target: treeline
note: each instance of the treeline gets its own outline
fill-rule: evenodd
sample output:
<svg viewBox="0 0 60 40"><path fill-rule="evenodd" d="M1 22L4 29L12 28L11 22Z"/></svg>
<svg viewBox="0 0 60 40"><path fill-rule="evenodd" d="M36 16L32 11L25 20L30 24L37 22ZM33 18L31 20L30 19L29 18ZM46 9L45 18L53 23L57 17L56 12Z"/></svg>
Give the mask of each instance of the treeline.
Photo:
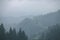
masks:
<svg viewBox="0 0 60 40"><path fill-rule="evenodd" d="M55 24L57 25L54 25L48 28L48 31L46 36L46 40L60 40L60 25L59 24Z"/></svg>
<svg viewBox="0 0 60 40"><path fill-rule="evenodd" d="M58 24L48 27L48 30L44 33L42 34L41 38L38 39L41 40L60 40L60 25Z"/></svg>
<svg viewBox="0 0 60 40"><path fill-rule="evenodd" d="M5 29L3 24L1 24L0 27L0 40L28 40L28 38L24 31L21 30L21 27L18 33L16 33L16 30L11 28L10 29L8 32L5 32Z"/></svg>

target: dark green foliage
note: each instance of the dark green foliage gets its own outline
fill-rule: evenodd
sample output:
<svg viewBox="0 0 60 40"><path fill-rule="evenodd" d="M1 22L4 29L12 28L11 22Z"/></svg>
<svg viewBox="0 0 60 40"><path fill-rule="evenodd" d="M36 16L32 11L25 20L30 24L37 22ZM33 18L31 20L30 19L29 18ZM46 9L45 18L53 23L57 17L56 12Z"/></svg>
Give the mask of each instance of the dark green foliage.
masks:
<svg viewBox="0 0 60 40"><path fill-rule="evenodd" d="M23 31L21 31L21 28L18 33L18 40L28 40L26 34L25 36L25 32Z"/></svg>
<svg viewBox="0 0 60 40"><path fill-rule="evenodd" d="M27 40L27 35L26 37L24 30L22 33L22 38L23 36L22 40L23 40ZM24 38L25 39L23 39L23 38Z"/></svg>
<svg viewBox="0 0 60 40"><path fill-rule="evenodd" d="M13 37L13 31L10 27L9 34L9 40L13 40L14 35Z"/></svg>
<svg viewBox="0 0 60 40"><path fill-rule="evenodd" d="M16 30L14 28L13 31L13 40L17 40Z"/></svg>
<svg viewBox="0 0 60 40"><path fill-rule="evenodd" d="M5 30L3 24L1 24L0 27L0 40L5 40Z"/></svg>
<svg viewBox="0 0 60 40"><path fill-rule="evenodd" d="M57 25L52 26L52 28L49 28L49 32L47 33L46 40L60 40L60 25L57 24Z"/></svg>
<svg viewBox="0 0 60 40"><path fill-rule="evenodd" d="M13 31L11 27L9 31L9 32L6 33L6 36L7 40L16 40L16 30L14 28Z"/></svg>
<svg viewBox="0 0 60 40"><path fill-rule="evenodd" d="M6 33L3 25L2 23L0 26L0 40L28 40L26 35L24 31L21 31L21 28L20 30L17 34L16 31L16 30L11 28L9 28L11 29L7 32Z"/></svg>

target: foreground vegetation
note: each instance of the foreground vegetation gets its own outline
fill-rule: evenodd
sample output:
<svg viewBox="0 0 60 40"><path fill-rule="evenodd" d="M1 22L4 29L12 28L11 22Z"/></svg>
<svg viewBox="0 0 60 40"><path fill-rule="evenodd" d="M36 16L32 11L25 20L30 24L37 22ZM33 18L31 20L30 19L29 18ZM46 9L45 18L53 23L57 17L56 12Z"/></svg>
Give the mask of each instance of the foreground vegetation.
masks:
<svg viewBox="0 0 60 40"><path fill-rule="evenodd" d="M0 40L28 40L28 38L24 31L20 30L22 29L20 28L19 32L16 33L16 30L11 28L10 29L7 33L5 30L3 24L1 24L0 27ZM60 25L57 24L49 27L48 26L48 30L44 33L42 33L42 36L37 40L60 40Z"/></svg>
<svg viewBox="0 0 60 40"><path fill-rule="evenodd" d="M54 25L49 27L48 28L47 32L43 33L40 39L39 37L39 40L60 40L60 25L58 24Z"/></svg>
<svg viewBox="0 0 60 40"><path fill-rule="evenodd" d="M9 28L11 29L7 32L6 33L3 25L2 23L0 26L0 40L28 40L28 38L25 33L25 32L21 30L21 27L18 33L16 33L16 30L11 28Z"/></svg>

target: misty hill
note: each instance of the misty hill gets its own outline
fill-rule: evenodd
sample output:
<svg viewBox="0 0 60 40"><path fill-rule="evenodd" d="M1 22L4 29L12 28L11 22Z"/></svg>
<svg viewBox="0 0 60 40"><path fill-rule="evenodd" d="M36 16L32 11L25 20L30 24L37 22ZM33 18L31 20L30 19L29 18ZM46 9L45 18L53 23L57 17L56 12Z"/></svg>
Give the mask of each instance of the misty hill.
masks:
<svg viewBox="0 0 60 40"><path fill-rule="evenodd" d="M15 28L17 24L21 22L24 18L25 17L3 17L2 16L1 21L4 25L5 29L9 30L10 27L14 28L14 26Z"/></svg>
<svg viewBox="0 0 60 40"><path fill-rule="evenodd" d="M36 21L39 25L39 23L44 25L45 26L49 26L53 25L57 23L58 25L60 22L60 10L56 11L58 12L52 12L48 14L35 17L34 16L35 23Z"/></svg>
<svg viewBox="0 0 60 40"><path fill-rule="evenodd" d="M52 25L59 24L60 22L60 10L56 12L52 12L48 14L44 15L36 16L32 18L34 19L28 18L24 19L20 24L19 22L17 29L21 27L23 31L24 29L26 33L26 34L30 36L33 36L33 34L38 34L40 32L41 33L47 29L49 25L50 27Z"/></svg>

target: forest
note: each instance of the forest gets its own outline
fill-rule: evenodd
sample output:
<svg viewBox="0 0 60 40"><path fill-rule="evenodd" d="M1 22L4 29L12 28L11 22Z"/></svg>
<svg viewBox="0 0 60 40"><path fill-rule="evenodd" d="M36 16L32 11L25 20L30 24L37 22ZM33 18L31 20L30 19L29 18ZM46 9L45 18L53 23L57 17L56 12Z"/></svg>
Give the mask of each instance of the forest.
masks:
<svg viewBox="0 0 60 40"><path fill-rule="evenodd" d="M28 40L28 38L24 31L21 30L21 27L20 29L18 33L17 33L15 29L9 28L11 29L7 32L6 32L3 24L1 24L0 27L0 40Z"/></svg>
<svg viewBox="0 0 60 40"><path fill-rule="evenodd" d="M58 24L48 27L48 29L46 33L42 33L42 36L38 39L41 40L60 40L60 25Z"/></svg>
<svg viewBox="0 0 60 40"><path fill-rule="evenodd" d="M43 15L42 16L40 15L40 16L36 16L32 18L26 18L24 20L22 20L22 22L18 23L18 25L14 25L15 26L15 28L12 28L13 26L12 26L9 28L9 26L6 27L6 25L4 25L4 23L3 24L0 24L0 40L60 40L60 10L56 12L51 13L46 15ZM35 33L38 33L37 36L35 36L36 35ZM17 32L17 29L19 29L19 31ZM9 30L7 29L7 27L9 28ZM7 32L6 30L8 30ZM40 35L38 35L38 34L40 34ZM22 29L24 29L22 30ZM38 37L38 36L40 36ZM35 34L35 35L34 34ZM33 37L34 36L34 37Z"/></svg>
<svg viewBox="0 0 60 40"><path fill-rule="evenodd" d="M0 40L28 40L28 36L26 35L24 31L21 30L21 27L20 29L18 33L17 33L15 29L9 28L11 29L7 32L5 31L4 26L2 23L0 26ZM36 40L60 40L60 25L58 24L48 27L48 31L46 33L42 33L42 36ZM35 40L37 39L33 39L31 40Z"/></svg>
<svg viewBox="0 0 60 40"><path fill-rule="evenodd" d="M60 0L0 0L0 40L60 40Z"/></svg>

